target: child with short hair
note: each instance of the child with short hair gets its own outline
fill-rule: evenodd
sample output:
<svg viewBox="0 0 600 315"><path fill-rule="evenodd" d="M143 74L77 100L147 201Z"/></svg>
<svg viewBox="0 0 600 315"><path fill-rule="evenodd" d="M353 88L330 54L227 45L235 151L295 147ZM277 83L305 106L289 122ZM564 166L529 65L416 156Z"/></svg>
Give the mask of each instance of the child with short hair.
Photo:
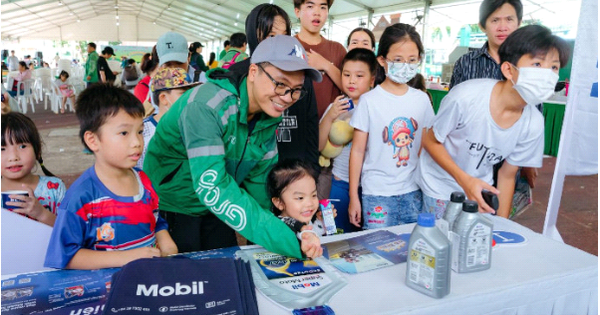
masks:
<svg viewBox="0 0 600 315"><path fill-rule="evenodd" d="M87 170L72 184L59 208L57 220L50 240L45 263L45 267L76 269L93 269L119 267L135 259L170 255L177 253L177 247L169 235L166 222L159 216L158 197L145 173L134 167L142 152L143 144L143 124L144 108L137 98L127 91L108 84L97 84L91 86L82 92L77 101L77 114L80 124L80 137L85 147L92 151L96 159L94 165Z"/></svg>
<svg viewBox="0 0 600 315"><path fill-rule="evenodd" d="M287 159L277 163L269 173L267 179L267 185L272 204L271 210L297 234L299 239L306 243L311 249L306 252L307 257L314 258L322 255L322 250L320 243L319 235L325 235L325 229L321 218L317 218L317 212L319 209L319 200L317 196L317 187L318 173L312 166L298 159Z"/></svg>
<svg viewBox="0 0 600 315"><path fill-rule="evenodd" d="M349 175L349 191L350 195L349 212L350 222L359 227L362 216L364 222L362 228L369 229L416 222L418 214L422 208L422 195L414 177L419 158L422 134L429 125L434 116L433 110L428 97L421 91L406 84L415 76L424 51L420 36L412 25L397 23L386 28L381 36L377 56L378 63L385 69L386 79L371 91L361 96L359 105L350 121L350 125L355 128L350 158ZM362 185L362 204L358 193L359 179Z"/></svg>
<svg viewBox="0 0 600 315"><path fill-rule="evenodd" d="M502 74L506 80L484 79L473 79L455 86L443 100L431 128L423 138L424 151L419 164L418 178L424 194L424 210L435 213L438 218L442 216L451 193L455 191L464 191L468 199L477 201L482 212L495 212L482 198L482 189L498 195L499 203L497 214L504 217L509 216L514 190L517 167L541 167L544 144L544 123L542 115L534 106L544 101L552 95L557 81L559 68L566 65L571 51L565 41L554 35L548 28L537 25L529 25L516 30L499 47ZM492 186L493 165L505 159L498 173L498 190Z"/></svg>
<svg viewBox="0 0 600 315"><path fill-rule="evenodd" d="M59 75L55 82L59 89L62 96L62 100L60 109L60 113L64 115L66 103L68 97L74 105L75 101L75 94L72 85L70 85L68 81L69 75L68 71L62 70Z"/></svg>
<svg viewBox="0 0 600 315"><path fill-rule="evenodd" d="M300 20L300 30L296 37L305 49L309 65L315 68L323 73L323 80L319 83L313 82L315 92L319 116L320 119L328 106L340 95L341 79L341 62L346 54L346 50L340 43L326 39L321 34L321 30L328 18L329 10L333 4L334 0L293 0L295 16Z"/></svg>
<svg viewBox="0 0 600 315"><path fill-rule="evenodd" d="M334 123L346 125L351 133L353 129L346 124L352 116L355 110L349 111L349 101L353 102L356 109L359 104L359 100L362 95L370 91L374 86L375 76L378 65L375 55L370 49L360 48L355 48L347 53L342 62L342 89L345 95L339 95L331 105L326 110L319 124L319 148L322 152L329 140L330 132ZM331 191L329 197L331 201L340 212L340 214L336 219L336 227L344 232L351 232L361 230L350 223L348 215L349 193L349 177L348 173L349 167L350 152L352 145L352 141L343 146L339 155L333 159ZM335 128L341 132L342 128Z"/></svg>
<svg viewBox="0 0 600 315"><path fill-rule="evenodd" d="M228 69L232 65L245 59L249 56L245 53L247 45L247 39L246 34L242 33L233 33L230 38L230 49L218 63L218 67L223 67L221 68Z"/></svg>
<svg viewBox="0 0 600 315"><path fill-rule="evenodd" d="M157 71L151 82L152 85L150 89L153 94L152 98L157 103L158 109L157 113L144 119L144 148L141 156L136 165L140 169L142 168L148 145L155 133L157 125L162 117L181 95L201 82L191 83L187 82L187 73L184 69L178 68L164 68Z"/></svg>
<svg viewBox="0 0 600 315"><path fill-rule="evenodd" d="M27 216L49 226L54 226L58 207L61 203L65 195L66 187L62 180L56 177L45 168L42 157L42 141L36 126L30 118L21 113L11 112L1 116L1 146L2 152L1 157L2 163L1 178L2 191L17 190L28 190L28 196L16 195L10 195L10 197L21 201L7 202L7 205L17 207L11 211ZM36 161L40 165L45 176L40 176L33 174L32 170L36 165Z"/></svg>

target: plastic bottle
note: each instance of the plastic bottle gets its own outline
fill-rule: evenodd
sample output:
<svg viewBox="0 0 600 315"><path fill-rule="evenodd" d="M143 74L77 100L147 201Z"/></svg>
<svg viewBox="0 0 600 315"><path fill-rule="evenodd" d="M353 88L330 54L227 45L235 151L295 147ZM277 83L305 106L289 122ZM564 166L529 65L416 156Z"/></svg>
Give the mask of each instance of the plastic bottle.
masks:
<svg viewBox="0 0 600 315"><path fill-rule="evenodd" d="M417 224L413 230L409 241L406 277L406 283L410 288L435 298L442 298L450 293L450 282L451 244L447 237L435 226L435 215L431 213L419 213Z"/></svg>
<svg viewBox="0 0 600 315"><path fill-rule="evenodd" d="M456 191L452 193L450 197L450 201L447 205L443 216L444 220L448 222L448 230L451 231L453 230L453 226L457 217L459 216L462 211L463 205L464 200L465 202L465 193Z"/></svg>
<svg viewBox="0 0 600 315"><path fill-rule="evenodd" d="M451 234L451 239L453 244L452 263L452 269L459 273L465 273L486 270L491 267L493 222L478 212L478 204L474 201L467 200L463 204L463 211L454 222L453 231Z"/></svg>

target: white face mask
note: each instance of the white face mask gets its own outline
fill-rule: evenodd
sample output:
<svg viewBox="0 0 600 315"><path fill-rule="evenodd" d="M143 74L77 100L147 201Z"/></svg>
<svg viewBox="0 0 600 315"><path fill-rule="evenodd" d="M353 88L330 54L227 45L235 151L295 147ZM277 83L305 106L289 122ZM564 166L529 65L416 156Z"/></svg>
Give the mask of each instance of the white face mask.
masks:
<svg viewBox="0 0 600 315"><path fill-rule="evenodd" d="M391 79L394 82L404 84L409 81L417 75L418 64L413 64L396 62L386 61L388 66L387 73L387 77Z"/></svg>
<svg viewBox="0 0 600 315"><path fill-rule="evenodd" d="M555 87L560 76L551 69L546 68L530 67L524 67L518 68L513 65L519 72L519 75L516 83L510 79L513 83L513 87L525 101L528 104L534 105L542 103L554 94Z"/></svg>

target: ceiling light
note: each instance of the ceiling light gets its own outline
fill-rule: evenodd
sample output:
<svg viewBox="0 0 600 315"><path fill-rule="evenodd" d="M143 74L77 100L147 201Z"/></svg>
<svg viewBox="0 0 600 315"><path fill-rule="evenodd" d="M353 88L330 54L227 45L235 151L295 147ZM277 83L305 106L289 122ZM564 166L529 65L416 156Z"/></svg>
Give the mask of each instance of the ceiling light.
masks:
<svg viewBox="0 0 600 315"><path fill-rule="evenodd" d="M119 16L117 14L116 19L119 19Z"/></svg>
<svg viewBox="0 0 600 315"><path fill-rule="evenodd" d="M119 22L117 22L116 25L119 26Z"/></svg>
<svg viewBox="0 0 600 315"><path fill-rule="evenodd" d="M273 4L273 0L270 0L269 3L272 4Z"/></svg>
<svg viewBox="0 0 600 315"><path fill-rule="evenodd" d="M58 3L59 6L63 4L62 1L59 0Z"/></svg>
<svg viewBox="0 0 600 315"><path fill-rule="evenodd" d="M238 23L236 22L233 24L236 26L238 26Z"/></svg>
<svg viewBox="0 0 600 315"><path fill-rule="evenodd" d="M236 18L237 19L239 19L240 15L240 13L237 13Z"/></svg>
<svg viewBox="0 0 600 315"><path fill-rule="evenodd" d="M153 24L155 25L156 23L154 20Z"/></svg>
<svg viewBox="0 0 600 315"><path fill-rule="evenodd" d="M73 14L73 12L71 12L68 14L72 16Z"/></svg>
<svg viewBox="0 0 600 315"><path fill-rule="evenodd" d="M168 4L167 10L170 10L171 8L170 4L169 6Z"/></svg>
<svg viewBox="0 0 600 315"><path fill-rule="evenodd" d="M118 9L118 5L115 5L114 8L117 9Z"/></svg>
<svg viewBox="0 0 600 315"><path fill-rule="evenodd" d="M216 32L218 30L215 28L213 28L213 31Z"/></svg>
<svg viewBox="0 0 600 315"><path fill-rule="evenodd" d="M80 22L80 19L78 19L77 22Z"/></svg>

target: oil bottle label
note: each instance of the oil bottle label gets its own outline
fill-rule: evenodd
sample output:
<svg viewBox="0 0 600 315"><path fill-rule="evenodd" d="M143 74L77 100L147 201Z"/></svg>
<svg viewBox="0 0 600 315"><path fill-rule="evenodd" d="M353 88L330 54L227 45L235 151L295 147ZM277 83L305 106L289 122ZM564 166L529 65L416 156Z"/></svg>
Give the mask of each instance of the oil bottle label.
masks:
<svg viewBox="0 0 600 315"><path fill-rule="evenodd" d="M466 267L472 267L478 265L485 265L489 264L490 260L490 248L491 228L486 225L481 223L477 223L471 230L469 234L468 239L466 259Z"/></svg>
<svg viewBox="0 0 600 315"><path fill-rule="evenodd" d="M429 290L433 290L435 269L435 256L433 248L428 243L422 239L417 239L412 245L410 249L408 262L409 274L409 281L414 283Z"/></svg>

